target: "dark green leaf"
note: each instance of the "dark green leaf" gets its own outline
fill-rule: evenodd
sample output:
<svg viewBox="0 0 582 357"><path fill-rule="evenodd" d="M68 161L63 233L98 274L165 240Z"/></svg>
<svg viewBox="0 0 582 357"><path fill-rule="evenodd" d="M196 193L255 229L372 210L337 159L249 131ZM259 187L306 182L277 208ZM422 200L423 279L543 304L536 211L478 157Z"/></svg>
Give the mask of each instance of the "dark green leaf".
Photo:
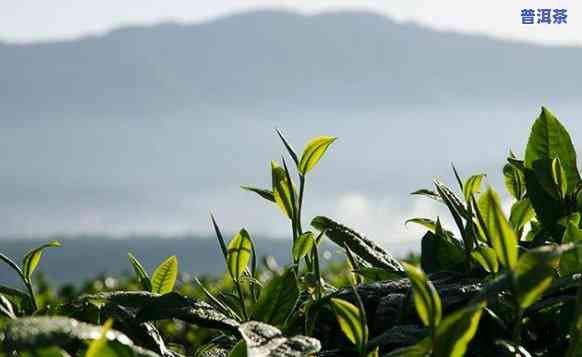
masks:
<svg viewBox="0 0 582 357"><path fill-rule="evenodd" d="M252 319L260 321L279 327L283 328L299 297L299 291L295 279L293 269L288 269L280 276L275 276L262 291L258 302L255 307Z"/></svg>
<svg viewBox="0 0 582 357"><path fill-rule="evenodd" d="M422 269L428 273L432 273L445 270L452 271L458 271L463 268L464 262L464 255L462 243L449 236L441 234L438 235L428 231L422 238L421 247L421 263Z"/></svg>
<svg viewBox="0 0 582 357"><path fill-rule="evenodd" d="M559 265L560 269L560 276L567 276L576 273L582 272L582 231L573 222L569 222L563 236L562 241L563 244L572 243L576 244L576 248L572 250L564 252L561 257Z"/></svg>
<svg viewBox="0 0 582 357"><path fill-rule="evenodd" d="M247 191L253 192L257 194L263 198L267 200L276 203L275 198L273 192L270 190L263 189L246 186L241 186L241 188Z"/></svg>
<svg viewBox="0 0 582 357"><path fill-rule="evenodd" d="M533 169L536 162L540 160L552 160L557 157L560 158L566 178L568 190L571 191L575 188L580 180L576 160L576 153L570 137L567 131L555 116L547 109L547 108L543 107L541 113L534 123L527 145L524 164L526 168Z"/></svg>
<svg viewBox="0 0 582 357"><path fill-rule="evenodd" d="M389 271L400 272L404 271L400 263L387 252L375 243L359 233L332 220L332 219L322 216L318 216L312 220L311 225L315 228L325 233L334 243L343 248L346 246L356 255L373 266L379 268Z"/></svg>
<svg viewBox="0 0 582 357"><path fill-rule="evenodd" d="M203 327L218 329L228 331L235 331L238 327L238 322L228 317L215 309L210 305L204 302L180 295L174 292L155 298L152 302L144 306L138 312L135 318L137 322L154 321L170 319L174 318Z"/></svg>
<svg viewBox="0 0 582 357"><path fill-rule="evenodd" d="M298 168L299 166L299 161L298 157L293 148L286 139L279 129L276 129L276 132L286 148L289 154L295 163Z"/></svg>
<svg viewBox="0 0 582 357"><path fill-rule="evenodd" d="M486 271L490 273L497 273L499 269L498 261L495 252L492 248L484 246L478 246L475 250L471 252L471 255L475 261L477 261L482 268Z"/></svg>
<svg viewBox="0 0 582 357"><path fill-rule="evenodd" d="M149 276L139 261L130 253L128 253L128 258L135 272L136 276L142 287L145 291L152 291L152 285Z"/></svg>
<svg viewBox="0 0 582 357"><path fill-rule="evenodd" d="M469 201L472 194L480 193L480 189L483 178L487 175L483 174L477 174L479 175L474 175L468 178L464 184L463 187L463 193L467 202Z"/></svg>
<svg viewBox="0 0 582 357"><path fill-rule="evenodd" d="M97 339L101 336L101 327L62 317L30 317L13 320L6 325L4 331L4 347L8 350L29 350L51 346L65 346L76 341L91 341ZM125 335L117 331L112 330L106 334L107 340L121 350L136 356L153 357L160 357L155 353L134 345L130 339Z"/></svg>
<svg viewBox="0 0 582 357"><path fill-rule="evenodd" d="M416 195L428 197L437 201L441 201L439 194L431 190L427 189L421 189L411 193L411 195Z"/></svg>

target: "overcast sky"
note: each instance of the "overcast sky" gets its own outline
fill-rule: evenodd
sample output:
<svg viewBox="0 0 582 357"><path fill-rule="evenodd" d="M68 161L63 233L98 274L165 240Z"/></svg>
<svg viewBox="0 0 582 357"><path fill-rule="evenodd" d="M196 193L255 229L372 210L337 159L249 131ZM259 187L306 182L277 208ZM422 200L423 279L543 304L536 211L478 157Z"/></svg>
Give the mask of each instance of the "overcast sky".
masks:
<svg viewBox="0 0 582 357"><path fill-rule="evenodd" d="M230 13L261 8L283 7L309 13L341 9L365 9L380 12L402 21L413 21L437 28L482 33L497 36L551 44L582 44L582 0L482 0L478 1L446 0L333 0L156 0L103 0L99 1L77 0L0 0L0 40L14 42L26 42L78 37L82 35L100 33L123 25L156 23L162 21L199 22ZM568 25L521 25L520 10L524 8L541 8L563 8L569 11Z"/></svg>

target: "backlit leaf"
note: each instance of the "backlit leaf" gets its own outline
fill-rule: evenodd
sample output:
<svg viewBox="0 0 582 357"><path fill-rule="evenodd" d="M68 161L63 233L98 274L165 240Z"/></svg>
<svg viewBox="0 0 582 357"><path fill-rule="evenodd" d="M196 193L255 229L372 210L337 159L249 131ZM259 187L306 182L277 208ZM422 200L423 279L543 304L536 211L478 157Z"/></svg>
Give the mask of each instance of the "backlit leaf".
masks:
<svg viewBox="0 0 582 357"><path fill-rule="evenodd" d="M442 307L441 300L435 287L428 279L422 270L410 264L404 262L402 263L411 283L414 302L417 313L424 325L431 328L436 328L440 323L442 316Z"/></svg>
<svg viewBox="0 0 582 357"><path fill-rule="evenodd" d="M361 321L360 310L354 305L342 299L332 298L330 301L332 307L334 311L339 325L344 334L355 346L360 347L365 342L367 331L367 326L362 326Z"/></svg>
<svg viewBox="0 0 582 357"><path fill-rule="evenodd" d="M298 169L299 173L304 176L314 167L324 154L328 148L337 138L330 136L321 136L313 139L307 144L300 159Z"/></svg>
<svg viewBox="0 0 582 357"><path fill-rule="evenodd" d="M61 246L60 242L56 241L52 241L39 247L27 253L23 259L22 265L22 269L25 279L30 280L41 259L43 250L47 248L54 247L59 247Z"/></svg>
<svg viewBox="0 0 582 357"><path fill-rule="evenodd" d="M151 280L153 293L164 294L171 292L173 289L177 278L178 272L178 261L176 256L172 256L168 258L157 267L154 272Z"/></svg>
<svg viewBox="0 0 582 357"><path fill-rule="evenodd" d="M227 248L227 268L233 280L237 281L242 275L247 268L252 254L252 241L248 233L245 229L241 229L230 241Z"/></svg>
<svg viewBox="0 0 582 357"><path fill-rule="evenodd" d="M492 248L484 246L479 246L473 251L471 253L472 258L479 263L482 268L486 271L490 273L494 273L498 272L499 268L499 264L495 252Z"/></svg>
<svg viewBox="0 0 582 357"><path fill-rule="evenodd" d="M271 162L272 171L272 188L274 199L278 206L286 216L292 219L294 211L294 202L293 197L296 197L295 193L296 191L293 184L289 182L285 170L274 161Z"/></svg>
<svg viewBox="0 0 582 357"><path fill-rule="evenodd" d="M463 187L463 193L465 197L466 200L469 201L472 194L480 193L480 189L483 178L487 175L483 174L477 174L479 175L474 175L468 178L464 184Z"/></svg>
<svg viewBox="0 0 582 357"><path fill-rule="evenodd" d="M491 187L484 193L483 202L486 208L483 210L480 209L486 224L487 232L492 245L497 255L499 260L503 266L510 269L516 265L518 252L517 249L517 238L516 234L510 225L502 211L500 200L498 195Z"/></svg>
<svg viewBox="0 0 582 357"><path fill-rule="evenodd" d="M295 262L297 262L309 253L315 243L315 237L313 233L308 231L298 237L293 244L292 252L293 256Z"/></svg>
<svg viewBox="0 0 582 357"><path fill-rule="evenodd" d="M461 357L465 355L468 345L474 336L477 330L482 311L486 304L481 303L459 310L445 317L439 325L436 330L434 341L433 353L434 357Z"/></svg>
<svg viewBox="0 0 582 357"><path fill-rule="evenodd" d="M256 305L252 316L254 320L261 321L279 327L283 328L286 321L296 304L299 297L299 291L293 269L288 269L280 276L274 277L262 291L259 300Z"/></svg>
<svg viewBox="0 0 582 357"><path fill-rule="evenodd" d="M576 248L565 252L561 256L559 265L560 269L560 276L567 276L576 273L582 272L582 231L573 222L569 222L563 236L562 241L563 244L572 243L576 244Z"/></svg>
<svg viewBox="0 0 582 357"><path fill-rule="evenodd" d="M563 248L549 245L530 250L520 256L519 260L515 268L515 276L517 297L521 307L524 309L536 301L551 284L555 276L559 261Z"/></svg>

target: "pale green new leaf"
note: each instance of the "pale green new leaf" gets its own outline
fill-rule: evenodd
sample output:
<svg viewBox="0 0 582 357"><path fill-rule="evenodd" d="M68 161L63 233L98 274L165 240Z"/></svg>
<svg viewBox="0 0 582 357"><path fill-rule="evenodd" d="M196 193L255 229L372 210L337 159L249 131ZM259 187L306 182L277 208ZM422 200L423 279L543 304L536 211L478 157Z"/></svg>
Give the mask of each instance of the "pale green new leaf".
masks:
<svg viewBox="0 0 582 357"><path fill-rule="evenodd" d="M434 357L460 357L464 356L468 345L474 336L477 330L482 311L486 304L481 303L457 311L447 316L442 321L436 330L434 340L433 353Z"/></svg>
<svg viewBox="0 0 582 357"><path fill-rule="evenodd" d="M295 194L296 190L293 184L289 182L285 170L274 161L271 162L272 171L272 191L275 202L285 215L291 219L293 218L294 206L293 197L297 197Z"/></svg>
<svg viewBox="0 0 582 357"><path fill-rule="evenodd" d="M85 355L85 357L98 357L106 355L111 356L111 354L107 353L107 345L108 341L107 338L107 334L111 329L113 325L113 320L109 318L105 323L102 328L100 333L100 337L92 341L89 346Z"/></svg>
<svg viewBox="0 0 582 357"><path fill-rule="evenodd" d="M336 298L332 298L330 301L340 327L344 334L355 346L360 347L365 341L367 333L367 326L361 326L362 317L360 315L360 310L354 305L344 300Z"/></svg>
<svg viewBox="0 0 582 357"><path fill-rule="evenodd" d="M233 280L238 281L239 279L247 268L252 255L252 241L249 234L245 229L241 229L230 241L227 248L227 265L228 271Z"/></svg>
<svg viewBox="0 0 582 357"><path fill-rule="evenodd" d="M487 175L483 174L477 174L479 175L474 175L468 178L464 184L463 187L463 193L467 202L470 200L472 194L480 193L480 189L483 178Z"/></svg>
<svg viewBox="0 0 582 357"><path fill-rule="evenodd" d="M436 328L440 322L442 317L442 305L441 300L435 287L428 279L422 270L408 263L402 262L402 264L411 283L413 296L415 307L420 318L424 325L432 328Z"/></svg>
<svg viewBox="0 0 582 357"><path fill-rule="evenodd" d="M557 157L552 160L552 178L555 185L560 198L564 198L568 190L567 184L568 184L565 172L561 164L559 157Z"/></svg>
<svg viewBox="0 0 582 357"><path fill-rule="evenodd" d="M301 176L305 176L317 163L324 154L328 148L337 138L330 136L321 136L313 139L307 144L304 150L299 163L298 170Z"/></svg>
<svg viewBox="0 0 582 357"><path fill-rule="evenodd" d="M505 267L509 269L513 268L517 262L518 253L517 246L517 236L507 220L502 210L499 196L491 187L483 194L485 209L481 210L481 207L479 207L485 221L489 238L501 264Z"/></svg>
<svg viewBox="0 0 582 357"><path fill-rule="evenodd" d="M173 289L177 278L178 272L178 261L176 256L172 256L168 258L157 267L154 272L151 280L153 293L164 294L171 292Z"/></svg>
<svg viewBox="0 0 582 357"><path fill-rule="evenodd" d="M422 340L411 346L401 348L394 350L387 354L383 355L383 357L428 357L431 355L432 347L432 340L428 337Z"/></svg>
<svg viewBox="0 0 582 357"><path fill-rule="evenodd" d="M152 292L152 286L150 278L148 274L139 261L130 253L128 253L128 258L135 272L136 276L138 280L142 286L143 290Z"/></svg>
<svg viewBox="0 0 582 357"><path fill-rule="evenodd" d="M507 191L517 200L522 199L526 189L525 177L522 171L511 163L507 163L503 168L504 181Z"/></svg>
<svg viewBox="0 0 582 357"><path fill-rule="evenodd" d="M304 257L311 251L313 246L315 243L315 237L313 233L308 231L299 236L293 244L292 252L293 256L295 262L297 262Z"/></svg>
<svg viewBox="0 0 582 357"><path fill-rule="evenodd" d="M43 250L47 248L54 247L59 247L61 246L60 242L56 241L52 241L39 247L27 253L23 259L22 268L23 274L26 280L30 280L32 275L37 267L41 259Z"/></svg>

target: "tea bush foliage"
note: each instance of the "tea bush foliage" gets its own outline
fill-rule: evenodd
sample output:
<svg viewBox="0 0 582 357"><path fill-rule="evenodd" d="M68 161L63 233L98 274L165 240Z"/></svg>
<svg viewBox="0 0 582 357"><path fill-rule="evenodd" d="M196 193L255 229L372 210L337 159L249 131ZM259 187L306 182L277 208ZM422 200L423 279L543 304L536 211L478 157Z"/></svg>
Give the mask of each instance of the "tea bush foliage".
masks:
<svg viewBox="0 0 582 357"><path fill-rule="evenodd" d="M505 188L512 201L510 211L504 213L500 195L493 187L485 187L486 175L479 173L463 179L453 165L456 189L436 179L432 188L416 190L412 195L427 197L444 205L450 213L454 227L444 227L439 217L413 217L405 223L420 224L428 230L421 239L420 259L397 260L374 241L326 216L313 217L307 224L302 215L309 175L335 144L336 137L322 136L310 140L299 154L281 132L277 131L286 155L271 164L271 188L241 187L263 199L288 220L293 244L288 265L281 267L269 257L260 264L257 252L261 246L244 227L227 241L213 215L211 221L225 265L224 279L180 277L177 257L168 257L150 275L135 256L128 253L128 262L136 276L118 279L108 277L96 278L80 289L53 291L33 273L42 265L41 258L61 243L53 241L25 254L20 264L0 252L0 257L21 279L22 287L0 286L0 356L206 356L258 357L267 356L494 356L582 356L582 182L577 166L576 153L568 132L549 110L544 107L533 125L522 159L511 151L502 170ZM326 240L345 252L345 261L321 266L319 249Z"/></svg>

